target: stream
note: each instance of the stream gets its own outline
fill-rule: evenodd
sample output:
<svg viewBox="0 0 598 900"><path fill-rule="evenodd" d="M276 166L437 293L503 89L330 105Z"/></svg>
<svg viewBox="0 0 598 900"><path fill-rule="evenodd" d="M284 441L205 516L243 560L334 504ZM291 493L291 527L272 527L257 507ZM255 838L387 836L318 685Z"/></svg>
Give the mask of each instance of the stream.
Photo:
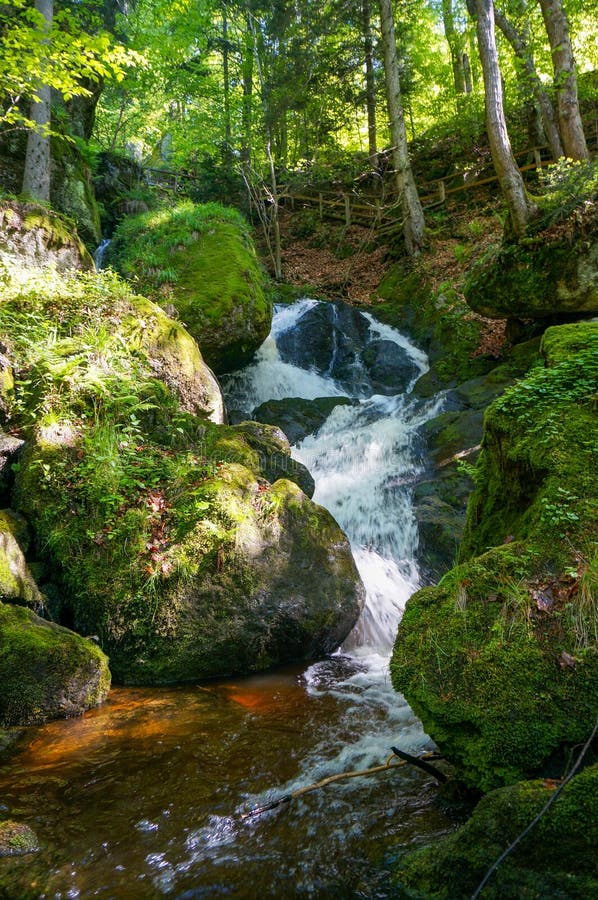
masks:
<svg viewBox="0 0 598 900"><path fill-rule="evenodd" d="M393 639L405 602L418 585L417 532L409 488L423 461L417 430L439 410L440 401L414 401L408 392L427 367L426 356L395 330L344 307L306 299L276 309L271 334L249 367L222 380L228 406L239 420L267 401L297 398L345 397L318 429L293 447L293 456L309 468L316 482L315 501L329 508L349 537L367 593L366 607L356 627L337 654L311 665L299 664L253 677L172 688L114 688L106 704L78 719L55 722L24 732L18 753L0 768L0 813L30 824L41 840L39 854L0 861L13 900L32 898L364 897L379 898L399 896L392 880L392 862L405 851L432 841L454 827L434 802L438 788L431 777L408 766L393 772L333 785L254 818L242 819L241 813L332 774L384 763L393 744L413 753L432 746L405 700L391 688L388 665ZM388 362L405 376L400 394L381 384Z"/></svg>

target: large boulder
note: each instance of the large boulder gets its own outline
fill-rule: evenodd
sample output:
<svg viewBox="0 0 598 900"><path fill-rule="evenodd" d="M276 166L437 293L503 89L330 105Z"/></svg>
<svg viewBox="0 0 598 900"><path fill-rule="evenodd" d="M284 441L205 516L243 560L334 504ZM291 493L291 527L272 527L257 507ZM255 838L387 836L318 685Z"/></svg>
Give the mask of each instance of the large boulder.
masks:
<svg viewBox="0 0 598 900"><path fill-rule="evenodd" d="M36 524L40 546L62 572L62 587L75 628L85 634L98 634L103 647L110 655L114 678L124 683L166 683L258 670L287 661L312 658L331 652L350 631L361 610L365 594L346 538L328 511L312 503L293 482L278 479L272 486L252 473L260 468L258 453L234 429L206 426L201 443L193 449L170 454L166 448L144 438L144 485L132 481L137 455L133 447L113 446L113 468L123 475L119 485L99 470L96 461L98 435L59 437L55 428L39 431L37 440L27 451L19 474L17 500L20 509Z"/></svg>
<svg viewBox="0 0 598 900"><path fill-rule="evenodd" d="M368 340L370 324L366 317L355 309L339 301L334 303L324 302L316 303L305 311L293 327L277 335L277 348L283 361L305 368L310 368L324 375L329 375L340 383L347 382L353 386L361 368L360 354Z"/></svg>
<svg viewBox="0 0 598 900"><path fill-rule="evenodd" d="M422 589L409 600L398 634L391 667L394 686L403 693L429 733L468 783L485 790L523 778L561 771L568 752L591 732L598 703L598 660L595 647L595 556L598 469L589 435L595 431L594 397L598 380L598 323L578 324L547 329L541 348L545 366L534 368L524 380L509 388L486 412L481 454L474 474L476 486L469 504L460 564L445 575L437 587Z"/></svg>
<svg viewBox="0 0 598 900"><path fill-rule="evenodd" d="M66 717L80 714L104 701L110 687L110 676L107 657L94 643L60 626L42 619L29 609L0 603L0 680L2 684L0 695L0 726L40 724L48 719Z"/></svg>
<svg viewBox="0 0 598 900"><path fill-rule="evenodd" d="M0 264L33 267L54 266L58 271L75 270L90 270L94 268L93 260L73 228L68 226L58 214L44 206L31 202L20 202L12 200L1 200L0 205Z"/></svg>
<svg viewBox="0 0 598 900"><path fill-rule="evenodd" d="M104 409L111 406L131 424L143 416L151 418L151 407L159 404L156 394L164 384L176 399L181 409L221 423L224 419L224 404L218 383L202 358L196 343L180 323L169 318L160 307L137 295L115 276L109 273L79 277L52 277L41 272L43 291L34 274L29 282L9 282L0 292L0 326L10 349L13 366L24 377L33 376L37 386L25 394L33 416L38 400L43 407L43 388L52 384L63 394L71 394L70 402L77 402L80 407L89 402Z"/></svg>
<svg viewBox="0 0 598 900"><path fill-rule="evenodd" d="M504 243L490 251L473 270L465 287L465 296L470 307L479 313L493 318L540 319L585 314L598 315L598 219L595 202L591 202L564 226L544 232L518 243Z"/></svg>
<svg viewBox="0 0 598 900"><path fill-rule="evenodd" d="M144 293L165 306L172 307L197 342L206 361L217 373L231 371L247 363L269 333L272 319L272 304L263 291L263 278L247 224L235 210L214 204L196 205L186 202L170 208L163 208L127 218L118 226L107 257L125 277L136 279Z"/></svg>

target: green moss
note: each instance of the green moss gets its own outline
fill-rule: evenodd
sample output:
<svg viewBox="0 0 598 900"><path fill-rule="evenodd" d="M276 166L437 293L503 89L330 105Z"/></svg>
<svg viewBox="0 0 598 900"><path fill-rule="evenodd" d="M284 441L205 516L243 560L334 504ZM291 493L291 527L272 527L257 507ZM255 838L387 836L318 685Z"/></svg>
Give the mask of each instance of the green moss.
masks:
<svg viewBox="0 0 598 900"><path fill-rule="evenodd" d="M574 777L531 832L500 865L491 877L483 893L484 897L501 899L527 897L542 900L547 897L586 899L598 892L598 869L594 852L598 836L598 766L592 766ZM493 792L482 800L465 826L434 845L411 853L399 862L396 872L397 888L406 891L405 896L434 900L459 900L471 897L491 866L501 855L504 850L531 822L549 800L555 787L538 781L522 783Z"/></svg>
<svg viewBox="0 0 598 900"><path fill-rule="evenodd" d="M476 486L470 501L459 565L444 577L438 586L420 591L410 600L400 627L392 663L393 684L403 692L431 735L460 767L467 782L484 790L544 771L591 728L598 704L598 653L596 647L596 498L598 494L598 471L595 442L595 393L598 385L597 322L548 329L541 349L548 366L535 368L491 405L485 416L483 447L474 475Z"/></svg>
<svg viewBox="0 0 598 900"><path fill-rule="evenodd" d="M0 699L0 725L37 724L49 718L78 714L104 700L110 687L110 675L106 656L92 643L66 629L42 619L27 609L0 604L0 677L3 687Z"/></svg>
<svg viewBox="0 0 598 900"><path fill-rule="evenodd" d="M442 285L438 292L433 291L423 268L408 269L398 263L385 277L378 289L374 309L376 316L394 326L409 332L428 352L432 368L425 380L430 383L427 395L435 392L449 384L456 384L488 371L496 362L473 355L479 346L481 325L459 294L448 284Z"/></svg>
<svg viewBox="0 0 598 900"><path fill-rule="evenodd" d="M198 205L187 202L173 208L154 210L126 220L118 227L111 249L111 257L125 276L136 279L144 291L158 302L174 304L178 314L197 341L209 365L219 372L238 367L246 362L269 333L273 306L263 291L263 278L246 223L235 210L214 204Z"/></svg>

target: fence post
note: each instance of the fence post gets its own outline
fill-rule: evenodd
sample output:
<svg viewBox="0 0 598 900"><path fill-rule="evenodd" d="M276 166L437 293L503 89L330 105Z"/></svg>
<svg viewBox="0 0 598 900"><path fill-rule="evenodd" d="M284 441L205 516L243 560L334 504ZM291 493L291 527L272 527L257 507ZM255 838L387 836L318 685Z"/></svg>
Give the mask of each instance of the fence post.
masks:
<svg viewBox="0 0 598 900"><path fill-rule="evenodd" d="M382 204L380 199L376 197L375 203L376 213L375 211L374 227L377 227L381 220L382 212Z"/></svg>
<svg viewBox="0 0 598 900"><path fill-rule="evenodd" d="M351 202L349 194L343 193L344 198L345 210L345 218L346 226L351 226Z"/></svg>
<svg viewBox="0 0 598 900"><path fill-rule="evenodd" d="M541 155L540 150L536 147L534 147L533 151L536 168L541 169L542 165Z"/></svg>
<svg viewBox="0 0 598 900"><path fill-rule="evenodd" d="M323 196L321 192L319 192L318 195L318 201L319 215L321 221L323 218Z"/></svg>
<svg viewBox="0 0 598 900"><path fill-rule="evenodd" d="M446 187L444 181L440 181L438 185L438 192L439 202L444 203L446 199Z"/></svg>

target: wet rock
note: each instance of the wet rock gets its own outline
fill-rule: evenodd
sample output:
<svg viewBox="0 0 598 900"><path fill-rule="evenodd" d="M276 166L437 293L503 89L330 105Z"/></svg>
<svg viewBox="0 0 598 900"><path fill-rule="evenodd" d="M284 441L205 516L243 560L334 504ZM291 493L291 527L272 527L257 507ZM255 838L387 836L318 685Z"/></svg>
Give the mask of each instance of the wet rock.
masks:
<svg viewBox="0 0 598 900"><path fill-rule="evenodd" d="M39 851L39 841L34 831L28 826L23 823L17 822L10 820L0 821L0 857L23 855Z"/></svg>
<svg viewBox="0 0 598 900"><path fill-rule="evenodd" d="M333 409L340 405L356 405L358 401L345 397L324 397L311 400L306 400L302 398L289 398L267 401L255 409L252 415L257 421L279 426L285 434L291 444L298 444L306 437L317 432L328 418Z"/></svg>
<svg viewBox="0 0 598 900"><path fill-rule="evenodd" d="M321 374L331 376L341 384L347 382L354 386L356 372L361 368L359 355L367 343L369 331L369 322L359 311L341 302L330 303L320 302L307 310L292 329L282 333L277 340L278 350L283 361L306 368L311 368Z"/></svg>
<svg viewBox="0 0 598 900"><path fill-rule="evenodd" d="M417 374L419 369L409 357L406 351L394 342L387 340L377 340L369 343L361 354L361 359L368 376L376 393L392 395L405 391L411 381Z"/></svg>
<svg viewBox="0 0 598 900"><path fill-rule="evenodd" d="M292 458L289 442L283 432L277 427L255 422L243 422L236 426L235 430L243 434L249 446L258 453L259 472L268 482L273 483L281 478L290 480L299 486L310 499L315 491L315 482L306 466Z"/></svg>

